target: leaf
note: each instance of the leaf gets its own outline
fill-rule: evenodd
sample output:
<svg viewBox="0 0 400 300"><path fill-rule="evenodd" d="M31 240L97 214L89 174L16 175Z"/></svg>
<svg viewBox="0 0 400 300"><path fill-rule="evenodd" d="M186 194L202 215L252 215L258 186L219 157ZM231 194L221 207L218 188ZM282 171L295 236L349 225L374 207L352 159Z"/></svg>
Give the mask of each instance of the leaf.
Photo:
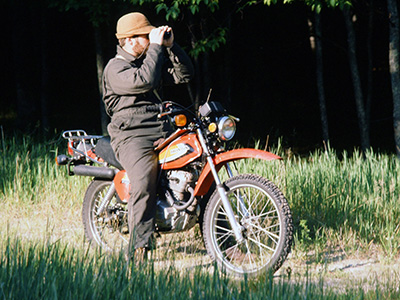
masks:
<svg viewBox="0 0 400 300"><path fill-rule="evenodd" d="M198 11L199 13L199 7L196 5L191 5L189 8L192 14L195 15Z"/></svg>
<svg viewBox="0 0 400 300"><path fill-rule="evenodd" d="M156 11L158 15L160 12L160 11L165 10L166 12L168 8L166 4L165 3L161 3L156 5Z"/></svg>

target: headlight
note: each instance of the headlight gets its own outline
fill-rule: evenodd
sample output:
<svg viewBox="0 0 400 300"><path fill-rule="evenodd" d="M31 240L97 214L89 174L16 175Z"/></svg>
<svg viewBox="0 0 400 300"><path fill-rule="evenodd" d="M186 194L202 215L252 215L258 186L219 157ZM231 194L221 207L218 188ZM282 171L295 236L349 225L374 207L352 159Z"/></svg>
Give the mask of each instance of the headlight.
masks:
<svg viewBox="0 0 400 300"><path fill-rule="evenodd" d="M226 141L232 139L235 134L236 130L236 126L235 121L231 118L227 116L223 116L225 117L221 117L218 122L218 129L219 135L221 139Z"/></svg>

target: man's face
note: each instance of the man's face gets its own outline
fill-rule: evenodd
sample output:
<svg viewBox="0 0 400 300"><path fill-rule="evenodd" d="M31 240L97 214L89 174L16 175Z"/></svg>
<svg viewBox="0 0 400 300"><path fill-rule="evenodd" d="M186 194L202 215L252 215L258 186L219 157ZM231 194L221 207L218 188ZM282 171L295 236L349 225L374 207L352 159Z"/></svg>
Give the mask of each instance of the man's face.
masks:
<svg viewBox="0 0 400 300"><path fill-rule="evenodd" d="M140 35L133 38L133 45L132 49L135 57L137 57L141 55L144 55L147 51L147 47L149 43L149 39L147 34L143 35Z"/></svg>

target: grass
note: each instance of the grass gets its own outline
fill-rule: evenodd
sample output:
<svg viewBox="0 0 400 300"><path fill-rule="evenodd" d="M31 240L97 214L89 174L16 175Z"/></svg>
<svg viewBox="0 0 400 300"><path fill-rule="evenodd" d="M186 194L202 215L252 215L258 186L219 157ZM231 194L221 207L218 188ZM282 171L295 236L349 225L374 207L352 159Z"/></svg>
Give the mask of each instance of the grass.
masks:
<svg viewBox="0 0 400 300"><path fill-rule="evenodd" d="M292 210L297 230L297 243L304 247L310 244L315 248L320 244L322 247L339 245L344 249L351 251L358 249L368 250L371 245L378 245L389 260L399 255L400 246L400 161L393 155L385 155L368 151L364 156L356 150L351 156L346 152L339 155L331 148L326 151L316 151L306 157L294 156L280 153L284 158L284 162L264 163L247 162L243 161L236 164L240 172L253 172L265 176L280 186L289 202Z"/></svg>
<svg viewBox="0 0 400 300"><path fill-rule="evenodd" d="M362 287L362 282L357 286L347 288L340 292L333 288L326 288L322 278L317 282L313 282L307 273L293 278L274 278L271 274L251 280L246 279L240 280L230 278L217 271L209 272L200 267L185 272L172 266L156 270L152 262L138 269L132 265L128 266L120 255L108 255L98 252L93 253L84 249L72 249L59 242L51 243L47 241L23 243L18 239L12 239L8 238L1 248L0 271L0 299L133 299L315 299L398 299L399 293L397 281L388 276L385 285L371 283L372 288L366 291Z"/></svg>
<svg viewBox="0 0 400 300"><path fill-rule="evenodd" d="M172 266L155 270L154 263L150 263L138 269L132 265L128 266L120 255L106 255L99 252L93 253L84 249L72 249L58 242L52 243L47 241L23 243L18 239L12 239L8 238L1 248L0 271L0 299L145 299L322 299L396 299L400 295L395 281L388 277L385 286L377 284L373 289L366 291L360 287L348 288L340 294L334 288L326 288L322 278L319 282L313 283L307 274L293 278L281 278L275 279L271 274L252 280L234 280L217 271L210 273L201 268L196 268L187 273Z"/></svg>
<svg viewBox="0 0 400 300"><path fill-rule="evenodd" d="M331 277L328 271L314 273L310 270L317 264L321 266L333 260L360 255L377 257L380 263L388 265L399 258L400 234L400 186L399 161L395 156L370 152L363 157L360 152L338 154L332 149L311 153L305 157L294 155L278 147L273 151L282 156L284 161L268 162L238 161L235 165L240 171L260 174L274 182L282 189L290 204L296 226L295 247L286 265L278 275L261 277L251 280L239 280L227 277L215 270L206 257L198 231L192 231L188 234L170 235L161 239L159 247L154 254L155 261L139 271L127 266L118 254L106 254L96 251L84 242L81 220L81 206L84 193L90 179L82 177L69 177L64 168L55 167L54 158L58 152L65 152L64 141L54 139L48 143L38 143L31 137L4 138L1 145L0 194L0 299L100 299L104 298L169 299L195 298L202 299L368 299L396 299L400 297L399 284L399 273L393 272L378 278L370 277L346 283L347 278ZM294 269L298 263L306 267L290 273L290 268Z"/></svg>

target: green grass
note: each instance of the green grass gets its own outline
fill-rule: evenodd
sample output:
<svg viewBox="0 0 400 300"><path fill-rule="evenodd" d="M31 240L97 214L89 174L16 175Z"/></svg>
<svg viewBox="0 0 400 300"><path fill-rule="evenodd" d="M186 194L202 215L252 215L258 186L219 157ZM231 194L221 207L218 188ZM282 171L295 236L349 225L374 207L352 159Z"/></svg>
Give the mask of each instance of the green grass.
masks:
<svg viewBox="0 0 400 300"><path fill-rule="evenodd" d="M398 299L400 295L398 287L400 280L399 275L380 278L379 283L369 282L350 283L339 287L326 283L330 280L304 271L289 276L269 276L248 280L232 279L214 271L213 266L195 263L181 267L173 263L164 266L157 260L139 271L128 267L117 253L112 255L96 252L84 242L80 213L83 196L90 179L82 177L69 177L65 169L55 166L54 159L58 152L65 153L65 141L55 139L46 144L37 142L31 137L4 138L1 144L0 181L0 299L123 299L127 298L145 299L298 299ZM377 252L383 264L399 258L400 242L400 187L399 160L392 155L368 152L364 158L359 152L338 154L334 150L316 151L304 157L296 155L277 147L274 152L282 156L284 160L275 162L239 161L234 165L242 172L257 173L271 180L281 188L290 204L296 228L294 252L288 259L296 262L325 263L335 250L347 256L362 253L368 256L370 251ZM205 256L200 239L196 233L199 245L193 246L186 235L176 235L163 246L167 254L156 253L156 258L177 258L197 256Z"/></svg>
<svg viewBox="0 0 400 300"><path fill-rule="evenodd" d="M0 174L0 191L1 199L16 202L27 205L40 203L45 201L50 198L57 199L62 204L62 200L71 201L71 199L63 199L66 191L77 192L89 181L86 179L69 180L65 168L60 168L55 165L55 158L60 148L65 149L64 141L56 140L49 141L48 144L38 143L30 137L14 138L3 140L1 150L2 156Z"/></svg>
<svg viewBox="0 0 400 300"><path fill-rule="evenodd" d="M251 280L246 279L240 280L230 278L219 272L208 272L199 267L185 272L172 267L155 270L154 263L150 262L138 269L132 265L127 265L121 255L107 255L97 252L93 254L83 249L72 249L60 243L36 242L22 243L19 239L9 239L2 246L0 250L0 299L381 299L397 299L400 295L396 282L388 278L386 285L375 285L370 291L365 291L360 287L352 287L342 291L332 288L326 288L322 279L317 283L312 282L307 274L293 278L274 278L271 274Z"/></svg>
<svg viewBox="0 0 400 300"><path fill-rule="evenodd" d="M305 157L289 155L278 149L284 160L279 162L263 163L248 162L242 161L236 164L240 171L260 174L274 182L282 189L291 207L297 231L297 242L306 247L310 242L315 248L318 244L336 246L339 242L341 247L351 250L360 249L368 250L369 245L379 245L389 260L399 254L400 246L400 162L395 155L385 155L368 151L363 158L361 153L357 151L350 155L346 152L338 154L332 149L325 151L316 151Z"/></svg>

